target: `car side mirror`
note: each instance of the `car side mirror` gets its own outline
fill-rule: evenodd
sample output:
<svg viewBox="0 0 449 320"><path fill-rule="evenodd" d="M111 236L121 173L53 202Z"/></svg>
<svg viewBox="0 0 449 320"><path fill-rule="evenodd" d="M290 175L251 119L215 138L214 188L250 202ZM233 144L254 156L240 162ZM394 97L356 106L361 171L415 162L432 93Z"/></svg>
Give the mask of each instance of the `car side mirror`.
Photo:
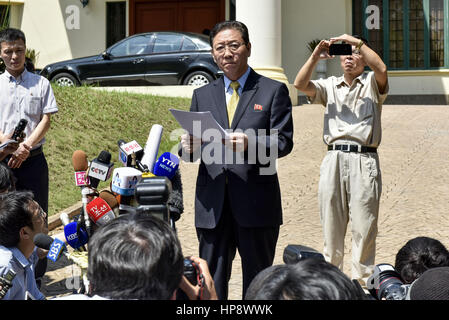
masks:
<svg viewBox="0 0 449 320"><path fill-rule="evenodd" d="M105 50L102 54L103 59L106 60L110 60L111 56L112 55L108 52L106 51Z"/></svg>

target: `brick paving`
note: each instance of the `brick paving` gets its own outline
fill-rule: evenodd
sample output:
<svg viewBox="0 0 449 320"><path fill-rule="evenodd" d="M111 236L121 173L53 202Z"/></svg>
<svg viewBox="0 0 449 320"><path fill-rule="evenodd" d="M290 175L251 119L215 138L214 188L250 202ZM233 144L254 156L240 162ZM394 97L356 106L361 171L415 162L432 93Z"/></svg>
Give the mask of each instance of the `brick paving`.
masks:
<svg viewBox="0 0 449 320"><path fill-rule="evenodd" d="M383 184L379 218L379 229L376 252L376 263L394 263L396 253L408 240L418 236L426 236L436 238L449 248L449 216L447 208L449 201L449 106L428 106L384 105L382 117L383 137L379 152ZM319 219L317 195L320 165L326 151L322 138L323 113L325 108L317 105L301 105L293 109L294 125L294 148L291 154L277 162L284 209L284 223L281 227L274 264L282 264L282 253L287 244L302 244L322 251L322 232ZM194 192L198 164L181 163L181 169L183 182L185 211L177 226L178 232L184 255L197 255L198 245L194 224ZM45 286L42 291L49 297L71 293L66 287L67 279L75 268L64 257L57 264L50 262L45 279ZM233 270L230 282L230 299L236 300L241 299L241 279L240 259L237 253L233 266ZM350 277L351 237L349 224L345 242L345 257L344 272Z"/></svg>

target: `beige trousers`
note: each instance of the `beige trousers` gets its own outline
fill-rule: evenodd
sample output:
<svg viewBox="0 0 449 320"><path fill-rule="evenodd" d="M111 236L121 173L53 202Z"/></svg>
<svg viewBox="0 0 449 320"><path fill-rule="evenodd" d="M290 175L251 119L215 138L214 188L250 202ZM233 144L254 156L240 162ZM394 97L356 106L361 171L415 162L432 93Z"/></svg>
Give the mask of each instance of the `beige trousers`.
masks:
<svg viewBox="0 0 449 320"><path fill-rule="evenodd" d="M363 287L366 287L366 281L373 271L374 267L375 256L379 203L381 192L381 175L377 153L359 153L336 151L328 151L320 167L319 198L320 217L323 228L324 240L324 247L323 254L326 260L343 270L344 242L347 226L350 218L352 230L352 279L357 279Z"/></svg>

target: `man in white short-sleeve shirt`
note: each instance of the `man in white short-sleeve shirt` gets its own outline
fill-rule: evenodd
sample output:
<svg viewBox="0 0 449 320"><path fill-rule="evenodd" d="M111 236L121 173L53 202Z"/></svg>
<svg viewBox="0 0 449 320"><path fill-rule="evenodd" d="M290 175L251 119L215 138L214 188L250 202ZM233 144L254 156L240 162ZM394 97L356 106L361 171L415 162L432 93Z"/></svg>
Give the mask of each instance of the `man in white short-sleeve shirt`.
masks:
<svg viewBox="0 0 449 320"><path fill-rule="evenodd" d="M295 87L307 95L309 102L325 106L323 138L328 150L320 168L319 195L320 218L323 226L324 244L323 253L326 260L343 270L344 240L348 222L351 218L352 234L352 278L358 280L362 286L366 287L367 278L372 274L374 266L379 204L382 186L377 149L381 140L381 110L388 91L387 69L381 58L369 47L365 39L345 34L341 36L321 41L317 46L310 57L298 73L295 80ZM340 63L344 74L340 77L330 77L326 79L311 80L312 73L319 60L333 58L329 53L329 46L339 40L352 46L352 55L340 55ZM363 73L367 65L372 71Z"/></svg>
<svg viewBox="0 0 449 320"><path fill-rule="evenodd" d="M21 119L28 121L24 131L25 138L14 152L2 161L11 168L16 180L16 190L29 190L33 192L34 198L44 210L48 213L48 189L49 185L48 166L42 147L45 141L45 135L50 127L50 116L58 111L55 99L50 83L46 78L26 70L25 65L26 40L24 33L19 29L9 28L0 32L0 55L6 65L6 70L0 77L0 144L8 140ZM38 262L36 269L36 280L44 274L47 260L43 259Z"/></svg>

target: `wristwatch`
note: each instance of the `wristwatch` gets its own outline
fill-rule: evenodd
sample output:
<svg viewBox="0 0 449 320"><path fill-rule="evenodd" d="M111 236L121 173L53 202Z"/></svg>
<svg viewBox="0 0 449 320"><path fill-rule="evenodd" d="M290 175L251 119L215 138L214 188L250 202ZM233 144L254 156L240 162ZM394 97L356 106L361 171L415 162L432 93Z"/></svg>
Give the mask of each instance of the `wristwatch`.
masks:
<svg viewBox="0 0 449 320"><path fill-rule="evenodd" d="M359 54L360 52L361 47L364 45L364 41L362 40L360 40L360 41L357 45L355 49L354 53Z"/></svg>

